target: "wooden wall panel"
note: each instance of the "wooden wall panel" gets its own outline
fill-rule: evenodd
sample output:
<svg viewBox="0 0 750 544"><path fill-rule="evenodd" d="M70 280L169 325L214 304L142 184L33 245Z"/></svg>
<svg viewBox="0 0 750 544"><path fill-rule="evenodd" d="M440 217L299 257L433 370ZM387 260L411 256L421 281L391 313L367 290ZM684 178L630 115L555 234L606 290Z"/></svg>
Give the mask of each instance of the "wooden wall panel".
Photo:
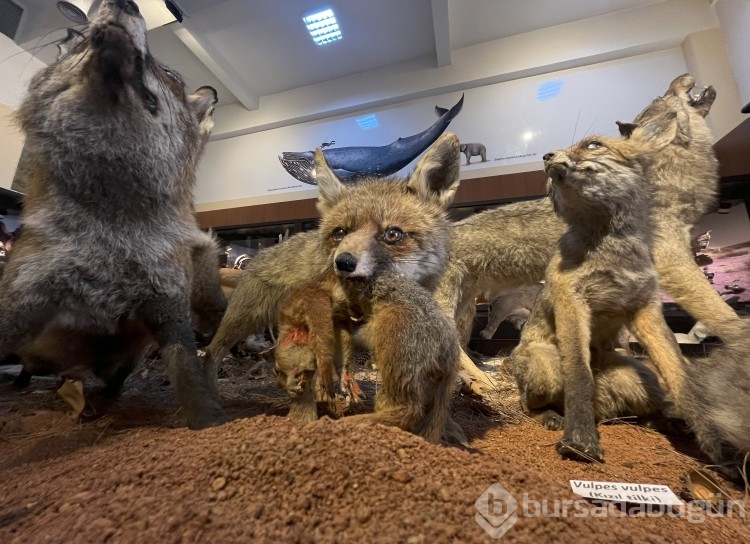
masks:
<svg viewBox="0 0 750 544"><path fill-rule="evenodd" d="M454 206L488 203L540 196L546 193L544 172L537 171L487 177L467 180L461 182L454 202ZM199 223L204 228L212 227L217 228L313 219L317 218L316 199L301 200L200 212L196 213Z"/></svg>

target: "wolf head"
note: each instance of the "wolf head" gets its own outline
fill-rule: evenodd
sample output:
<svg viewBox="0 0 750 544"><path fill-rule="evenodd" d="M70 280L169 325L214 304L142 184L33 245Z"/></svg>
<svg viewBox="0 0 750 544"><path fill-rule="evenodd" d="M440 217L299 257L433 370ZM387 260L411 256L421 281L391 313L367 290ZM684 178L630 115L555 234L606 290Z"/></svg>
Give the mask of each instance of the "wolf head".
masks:
<svg viewBox="0 0 750 544"><path fill-rule="evenodd" d="M385 270L393 270L432 290L447 263L449 244L448 223L446 209L453 199L459 184L460 156L458 139L454 133L444 133L424 155L408 179L367 179L354 184L344 184L334 174L320 149L316 150L315 158L316 164L315 173L319 191L318 209L321 215L320 233L322 246L338 277L353 285L368 285Z"/></svg>
<svg viewBox="0 0 750 544"><path fill-rule="evenodd" d="M93 196L106 181L111 185L127 180L134 186L157 194L157 201L181 188L185 200L190 199L195 165L213 125L213 112L217 99L216 90L204 86L191 95L187 95L183 80L151 55L146 40L146 25L135 2L127 0L103 0L85 35L76 34L58 61L40 72L33 78L25 101L16 113L27 138L27 143L36 158L38 150L52 173L65 172L66 182L84 184L75 189Z"/></svg>

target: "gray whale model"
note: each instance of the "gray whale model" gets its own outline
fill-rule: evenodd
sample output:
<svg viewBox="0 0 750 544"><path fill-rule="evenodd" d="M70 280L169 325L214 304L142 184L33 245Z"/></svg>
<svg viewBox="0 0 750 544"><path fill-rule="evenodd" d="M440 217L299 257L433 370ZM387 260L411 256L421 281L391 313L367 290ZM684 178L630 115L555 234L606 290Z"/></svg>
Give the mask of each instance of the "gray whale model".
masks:
<svg viewBox="0 0 750 544"><path fill-rule="evenodd" d="M429 147L445 130L454 117L460 112L463 104L464 95L450 110L436 106L435 111L439 117L434 124L424 131L408 137L399 138L389 145L368 147L345 147L322 150L331 168L342 181L356 181L367 176L384 177L395 173L407 165ZM295 178L305 183L315 185L314 154L311 150L306 152L283 152L279 159L284 168Z"/></svg>

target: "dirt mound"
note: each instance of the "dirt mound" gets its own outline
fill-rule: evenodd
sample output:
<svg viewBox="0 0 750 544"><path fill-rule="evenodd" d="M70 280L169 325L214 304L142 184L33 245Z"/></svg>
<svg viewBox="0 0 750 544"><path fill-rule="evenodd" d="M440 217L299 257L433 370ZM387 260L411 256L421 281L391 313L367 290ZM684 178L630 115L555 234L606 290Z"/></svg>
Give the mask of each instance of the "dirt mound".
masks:
<svg viewBox="0 0 750 544"><path fill-rule="evenodd" d="M502 539L509 542L709 542L748 541L750 534L739 517L705 517L700 524L670 515L636 517L581 500L569 489L568 478L665 484L678 491L685 468L699 463L678 452L663 435L631 425L607 425L600 428L608 462L588 465L559 459L552 446L559 436L530 421L502 423L486 403L459 397L456 416L470 434L472 450L435 446L398 429L363 427L326 418L302 427L280 416L253 415L259 411L283 413L283 409L240 402L240 388L247 396L269 391L269 380L249 380L238 370L222 387L238 386L228 404L237 419L223 426L197 432L169 426L180 422L168 385L153 379L132 385L105 417L83 424L71 424L49 383L21 397L0 383L0 542L276 542L488 542L493 541L475 520L477 500L491 484L500 483L519 503L517 520ZM512 513L498 501L485 502L494 514ZM567 501L567 518L553 501ZM279 398L271 395L268 406L279 406ZM31 412L36 404L52 410Z"/></svg>

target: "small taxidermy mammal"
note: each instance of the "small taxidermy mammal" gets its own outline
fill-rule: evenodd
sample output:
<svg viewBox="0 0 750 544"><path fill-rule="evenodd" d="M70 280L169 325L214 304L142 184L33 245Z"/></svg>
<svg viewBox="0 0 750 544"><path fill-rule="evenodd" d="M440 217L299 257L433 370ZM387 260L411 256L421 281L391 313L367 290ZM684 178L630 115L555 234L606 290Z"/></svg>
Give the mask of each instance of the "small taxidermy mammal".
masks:
<svg viewBox="0 0 750 544"><path fill-rule="evenodd" d="M292 293L283 303L279 315L278 343L274 350L275 368L279 385L289 394L291 401L289 417L303 422L317 420L316 397L331 401L335 397L333 377L334 372L338 374L342 391L351 401L358 402L361 396L361 390L351 375L348 364L351 350L348 342L352 323L348 311L348 306L334 305L334 298L340 302L344 297L334 275L330 273L320 280L309 283ZM316 381L318 388L317 395L315 389Z"/></svg>
<svg viewBox="0 0 750 544"><path fill-rule="evenodd" d="M449 241L446 208L452 200L459 183L460 154L458 140L453 133L445 133L427 151L407 181L369 179L347 186L338 179L319 150L315 154L315 175L320 190L318 204L321 217L319 232L322 251L332 265L351 307L359 307L365 322L359 335L370 351L381 376L381 386L376 395L375 413L352 417L356 421L393 425L417 434L433 442L449 439L465 442L462 431L450 416L450 405L461 352L454 324L440 309L431 294L447 262Z"/></svg>
<svg viewBox="0 0 750 544"><path fill-rule="evenodd" d="M226 304L219 285L217 248L211 237L198 228L193 215L192 190L196 165L213 125L212 113L217 100L215 89L206 86L187 96L182 79L151 56L146 45L146 26L134 1L104 0L90 25L88 34L57 62L35 75L17 117L26 135L28 184L22 219L25 228L0 281L0 359L12 353L29 356L30 365L59 370L71 363L55 352L56 338L70 336L83 343L104 338L127 344L120 350L90 354L87 365L102 369L101 376L113 376L112 387L119 387L126 373L142 354L142 343L154 342L159 347L189 426L199 428L217 424L226 419L218 397L204 378L196 352L191 313L201 321L200 327L212 330L218 325Z"/></svg>

